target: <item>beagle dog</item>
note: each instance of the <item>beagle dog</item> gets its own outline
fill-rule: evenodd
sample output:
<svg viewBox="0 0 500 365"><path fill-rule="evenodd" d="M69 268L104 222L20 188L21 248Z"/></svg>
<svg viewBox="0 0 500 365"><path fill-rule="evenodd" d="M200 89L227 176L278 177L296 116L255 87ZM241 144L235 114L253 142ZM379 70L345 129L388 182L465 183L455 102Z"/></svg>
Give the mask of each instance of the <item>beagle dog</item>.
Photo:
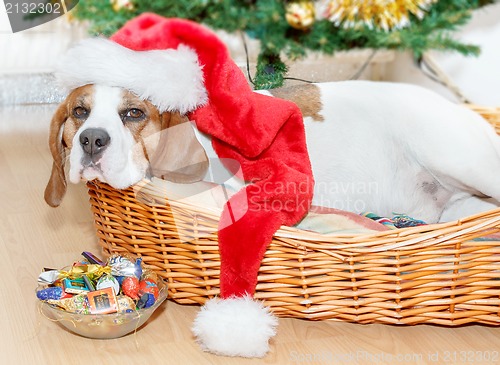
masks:
<svg viewBox="0 0 500 365"><path fill-rule="evenodd" d="M467 108L452 103L430 91L411 85L361 81L347 81L304 85L259 92L267 95L291 100L299 106L303 114L308 148L315 180L313 204L360 213L368 210L384 217L403 213L430 223L457 219L464 216L498 207L500 200L500 137L484 119ZM69 152L69 180L74 183L97 179L119 189L129 187L144 178L156 176L175 182L186 183L209 179L209 162L217 158L209 137L198 131L185 116L175 112L160 113L153 104L121 88L94 84L80 87L72 91L56 111L51 123L49 144L54 161L51 176L45 192L45 199L50 206L59 206L66 190L65 157ZM243 186L244 181L233 179L233 190Z"/></svg>

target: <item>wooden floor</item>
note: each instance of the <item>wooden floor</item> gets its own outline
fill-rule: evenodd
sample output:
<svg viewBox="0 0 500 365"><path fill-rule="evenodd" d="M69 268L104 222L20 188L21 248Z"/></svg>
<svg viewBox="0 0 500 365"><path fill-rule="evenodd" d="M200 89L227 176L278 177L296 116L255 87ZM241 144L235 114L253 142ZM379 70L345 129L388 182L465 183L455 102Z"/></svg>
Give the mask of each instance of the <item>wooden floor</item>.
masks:
<svg viewBox="0 0 500 365"><path fill-rule="evenodd" d="M451 328L423 325L412 327L398 327L386 325L363 325L334 322L315 322L292 319L280 319L278 333L271 343L271 350L266 358L255 360L219 357L202 352L194 341L189 330L198 308L166 302L145 325L134 334L116 340L92 340L71 334L57 323L49 321L40 314L37 300L35 296L36 279L42 267L61 267L73 261L83 250L99 252L95 237L84 185L71 185L62 206L56 209L47 207L43 200L43 193L50 171L51 162L47 142L49 120L55 106L0 108L0 307L4 313L0 317L0 363L5 364L86 364L120 364L309 364L500 364L500 328L474 326Z"/></svg>

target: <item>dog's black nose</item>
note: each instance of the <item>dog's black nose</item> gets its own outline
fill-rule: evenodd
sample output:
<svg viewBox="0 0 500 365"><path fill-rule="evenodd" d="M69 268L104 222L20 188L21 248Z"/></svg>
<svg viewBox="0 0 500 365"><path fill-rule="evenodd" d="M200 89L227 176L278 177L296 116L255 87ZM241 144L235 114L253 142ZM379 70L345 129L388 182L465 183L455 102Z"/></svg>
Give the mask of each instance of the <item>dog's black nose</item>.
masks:
<svg viewBox="0 0 500 365"><path fill-rule="evenodd" d="M79 140L81 145L85 153L93 157L97 156L105 150L109 144L110 140L110 136L104 129L98 128L88 128L80 133Z"/></svg>

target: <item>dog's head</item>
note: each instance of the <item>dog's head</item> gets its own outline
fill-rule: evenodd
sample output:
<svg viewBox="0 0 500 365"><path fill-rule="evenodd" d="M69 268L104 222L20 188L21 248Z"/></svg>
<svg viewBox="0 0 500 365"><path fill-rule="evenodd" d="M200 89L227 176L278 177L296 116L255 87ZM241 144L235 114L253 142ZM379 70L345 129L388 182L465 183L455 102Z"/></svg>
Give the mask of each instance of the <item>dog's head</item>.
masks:
<svg viewBox="0 0 500 365"><path fill-rule="evenodd" d="M122 88L94 84L80 87L73 90L58 108L51 122L49 144L53 160L52 172L45 193L45 200L51 206L59 206L66 191L65 162L70 159L69 180L74 183L97 179L119 189L126 188L138 182L145 177L156 176L175 182L186 183L196 181L203 177L208 167L208 160L204 150L197 140L187 117L177 112L166 111L162 113L151 103Z"/></svg>

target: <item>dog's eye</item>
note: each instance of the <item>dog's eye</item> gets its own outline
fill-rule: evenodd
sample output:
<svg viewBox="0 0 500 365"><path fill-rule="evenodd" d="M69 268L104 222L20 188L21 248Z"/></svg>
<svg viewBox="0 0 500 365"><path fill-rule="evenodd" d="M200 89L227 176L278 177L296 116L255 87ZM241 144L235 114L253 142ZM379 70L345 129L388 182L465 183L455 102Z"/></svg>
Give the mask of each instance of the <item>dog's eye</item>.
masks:
<svg viewBox="0 0 500 365"><path fill-rule="evenodd" d="M81 119L86 118L88 115L88 110L82 107L77 107L73 109L73 114L76 118Z"/></svg>
<svg viewBox="0 0 500 365"><path fill-rule="evenodd" d="M128 110L127 114L126 115L127 117L136 118L141 118L144 114L141 110L133 108L133 109Z"/></svg>
<svg viewBox="0 0 500 365"><path fill-rule="evenodd" d="M136 121L141 119L145 116L144 112L139 109L135 108L130 108L132 109L127 110L123 116L123 121Z"/></svg>

